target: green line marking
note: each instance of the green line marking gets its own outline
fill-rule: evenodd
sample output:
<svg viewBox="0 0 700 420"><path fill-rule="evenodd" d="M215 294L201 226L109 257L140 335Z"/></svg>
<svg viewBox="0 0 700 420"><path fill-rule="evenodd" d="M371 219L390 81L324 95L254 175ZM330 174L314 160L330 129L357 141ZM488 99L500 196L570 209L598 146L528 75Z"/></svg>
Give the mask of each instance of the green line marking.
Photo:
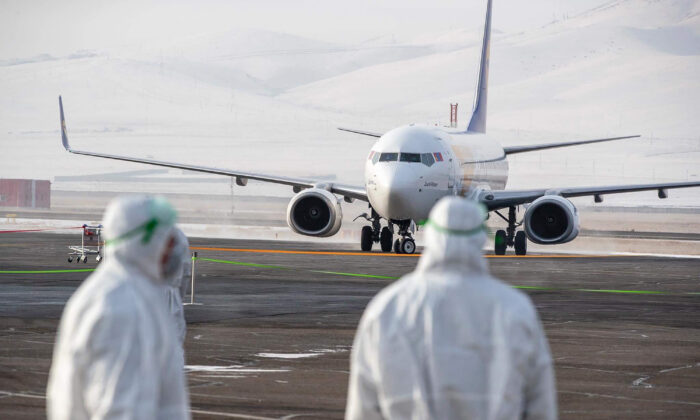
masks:
<svg viewBox="0 0 700 420"><path fill-rule="evenodd" d="M234 261L214 259L198 257L196 260L208 261L211 262L229 264L242 266L246 266L258 268L263 268L280 269L289 270L289 268L283 266L269 265L254 263L250 263Z"/></svg>
<svg viewBox="0 0 700 420"><path fill-rule="evenodd" d="M671 294L671 292L655 291L631 290L626 290L604 289L574 289L572 290L585 292L608 293L633 294Z"/></svg>
<svg viewBox="0 0 700 420"><path fill-rule="evenodd" d="M399 279L399 277L387 276L380 275L362 274L352 273L336 272L330 271L310 270L311 272L324 274L328 274L344 276L359 277L366 278L370 278L385 279L394 280Z"/></svg>
<svg viewBox="0 0 700 420"><path fill-rule="evenodd" d="M0 274L46 274L65 273L69 273L90 272L95 271L94 267L93 269L78 269L56 270L0 270Z"/></svg>
<svg viewBox="0 0 700 420"><path fill-rule="evenodd" d="M512 285L512 287L519 289L535 290L546 291L554 291L558 289L556 289L551 287L537 286L525 286L519 285L521 286L516 285Z"/></svg>
<svg viewBox="0 0 700 420"><path fill-rule="evenodd" d="M265 268L285 270L294 270L294 268L275 265L270 265L254 263L250 263L235 261L214 259L198 257L197 260L201 260L205 261L251 267L260 268ZM368 278L384 279L397 280L399 277L377 275L350 273L329 271L317 270L305 270L310 272L324 274L328 274L344 276Z"/></svg>
<svg viewBox="0 0 700 420"><path fill-rule="evenodd" d="M556 292L578 292L601 293L624 294L653 295L700 295L700 292L674 292L635 290L601 289L587 289L581 288L577 289L561 288L542 286L510 285L514 288L528 290ZM392 280L396 280L401 277L366 274L340 272L321 270L297 269L291 267L234 261L214 259L198 257L197 260L229 264L259 268L265 268L287 270L307 271L314 273L353 277Z"/></svg>
<svg viewBox="0 0 700 420"><path fill-rule="evenodd" d="M197 260L241 266L267 269L307 271L312 273L336 275L341 276L364 278L390 280L396 280L401 277L367 274L339 272L333 271L319 270L297 269L290 267L275 265L225 260L197 257L192 260ZM512 285L516 289L557 292L577 292L600 293L623 294L654 295L685 295L700 296L700 292L672 292L641 290L598 289L573 289L538 286ZM93 272L96 268L88 268L84 269L39 270L0 270L0 274L45 274L76 273Z"/></svg>

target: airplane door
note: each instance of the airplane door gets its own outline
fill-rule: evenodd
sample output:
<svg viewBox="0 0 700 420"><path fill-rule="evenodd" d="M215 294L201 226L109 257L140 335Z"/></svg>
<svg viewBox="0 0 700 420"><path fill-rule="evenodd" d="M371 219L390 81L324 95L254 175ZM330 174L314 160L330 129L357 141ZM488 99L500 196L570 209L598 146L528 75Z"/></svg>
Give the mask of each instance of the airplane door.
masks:
<svg viewBox="0 0 700 420"><path fill-rule="evenodd" d="M446 154L448 158L448 189L453 190L454 188L455 179L454 160L452 154L449 150L448 151L447 149Z"/></svg>
<svg viewBox="0 0 700 420"><path fill-rule="evenodd" d="M443 151L442 154L447 161L448 167L448 180L447 184L448 190L452 193L454 193L455 181L455 166L454 157L452 153L451 149L442 138L437 138L440 143L443 147Z"/></svg>

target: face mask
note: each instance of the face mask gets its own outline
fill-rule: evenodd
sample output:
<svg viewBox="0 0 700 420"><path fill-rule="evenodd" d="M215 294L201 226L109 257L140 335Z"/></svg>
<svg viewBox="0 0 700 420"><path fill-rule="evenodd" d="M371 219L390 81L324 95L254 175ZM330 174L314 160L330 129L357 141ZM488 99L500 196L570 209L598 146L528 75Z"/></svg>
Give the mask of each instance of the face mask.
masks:
<svg viewBox="0 0 700 420"><path fill-rule="evenodd" d="M165 279L169 279L177 275L182 268L182 260L176 254L173 250L167 260L163 266L163 276Z"/></svg>

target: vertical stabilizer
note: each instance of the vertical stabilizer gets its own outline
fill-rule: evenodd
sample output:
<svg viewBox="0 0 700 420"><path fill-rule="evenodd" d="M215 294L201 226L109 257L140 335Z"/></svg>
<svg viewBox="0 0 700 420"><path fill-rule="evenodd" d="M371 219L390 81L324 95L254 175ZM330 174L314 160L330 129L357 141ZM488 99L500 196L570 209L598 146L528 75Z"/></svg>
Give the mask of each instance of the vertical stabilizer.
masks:
<svg viewBox="0 0 700 420"><path fill-rule="evenodd" d="M488 90L488 81L490 54L491 19L492 11L492 0L488 0L484 30L483 40L477 86L474 103L473 112L467 128L467 132L481 133L485 133L486 129L487 102Z"/></svg>

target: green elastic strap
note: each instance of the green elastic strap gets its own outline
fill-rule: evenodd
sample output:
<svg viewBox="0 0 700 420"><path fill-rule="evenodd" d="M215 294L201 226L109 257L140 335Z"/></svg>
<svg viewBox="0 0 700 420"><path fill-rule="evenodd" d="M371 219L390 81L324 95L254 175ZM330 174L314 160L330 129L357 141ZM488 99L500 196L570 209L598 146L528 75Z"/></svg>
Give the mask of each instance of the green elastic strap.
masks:
<svg viewBox="0 0 700 420"><path fill-rule="evenodd" d="M429 226L439 232L447 234L463 236L468 236L476 234L487 230L487 227L483 224L480 225L472 229L464 230L447 228L438 224L430 219L427 219L418 223L421 226Z"/></svg>
<svg viewBox="0 0 700 420"><path fill-rule="evenodd" d="M163 198L157 197L151 201L150 206L151 218L143 224L127 232L116 238L105 241L105 245L112 245L130 238L143 232L143 236L141 241L144 245L150 242L156 230L161 224L165 226L172 226L175 222L177 215L172 206Z"/></svg>
<svg viewBox="0 0 700 420"><path fill-rule="evenodd" d="M143 232L143 236L141 242L146 245L152 237L155 230L159 224L158 219L154 218L149 220L145 223L135 228L116 238L105 241L105 245L113 245L128 239L139 234L139 233Z"/></svg>

